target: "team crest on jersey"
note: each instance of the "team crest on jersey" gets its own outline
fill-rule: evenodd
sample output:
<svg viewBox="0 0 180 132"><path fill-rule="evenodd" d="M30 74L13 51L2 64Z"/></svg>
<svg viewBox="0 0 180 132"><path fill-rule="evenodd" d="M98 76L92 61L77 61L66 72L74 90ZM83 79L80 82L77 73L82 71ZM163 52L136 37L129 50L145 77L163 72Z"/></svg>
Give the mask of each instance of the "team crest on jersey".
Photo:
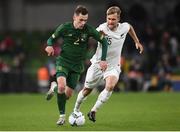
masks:
<svg viewBox="0 0 180 132"><path fill-rule="evenodd" d="M87 34L81 34L81 41L86 41L87 39Z"/></svg>
<svg viewBox="0 0 180 132"><path fill-rule="evenodd" d="M72 34L68 34L69 38L70 37L74 36Z"/></svg>

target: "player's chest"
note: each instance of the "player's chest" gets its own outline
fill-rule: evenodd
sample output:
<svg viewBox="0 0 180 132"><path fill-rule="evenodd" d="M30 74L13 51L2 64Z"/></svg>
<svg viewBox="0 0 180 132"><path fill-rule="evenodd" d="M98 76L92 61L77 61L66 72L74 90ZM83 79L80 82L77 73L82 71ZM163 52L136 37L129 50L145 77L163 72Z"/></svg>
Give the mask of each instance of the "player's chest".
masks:
<svg viewBox="0 0 180 132"><path fill-rule="evenodd" d="M107 31L105 32L106 36L105 36L108 41L108 42L111 46L112 43L114 45L123 43L126 36L126 33L124 32L109 32Z"/></svg>
<svg viewBox="0 0 180 132"><path fill-rule="evenodd" d="M69 30L65 32L64 33L64 37L69 40L75 41L78 40L80 42L86 42L87 41L89 37L87 32L86 31L82 31L76 30L78 31L74 30Z"/></svg>

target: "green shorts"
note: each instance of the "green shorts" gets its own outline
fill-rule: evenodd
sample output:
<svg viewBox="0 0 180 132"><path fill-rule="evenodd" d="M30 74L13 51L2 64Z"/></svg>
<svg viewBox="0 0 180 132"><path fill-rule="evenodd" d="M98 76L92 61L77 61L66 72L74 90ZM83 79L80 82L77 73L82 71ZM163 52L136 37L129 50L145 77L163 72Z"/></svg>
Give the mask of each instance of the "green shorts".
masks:
<svg viewBox="0 0 180 132"><path fill-rule="evenodd" d="M66 79L67 86L73 89L75 89L77 85L77 84L79 81L80 77L80 73L74 71L70 69L63 66L56 66L56 78L61 77L59 76L64 76Z"/></svg>

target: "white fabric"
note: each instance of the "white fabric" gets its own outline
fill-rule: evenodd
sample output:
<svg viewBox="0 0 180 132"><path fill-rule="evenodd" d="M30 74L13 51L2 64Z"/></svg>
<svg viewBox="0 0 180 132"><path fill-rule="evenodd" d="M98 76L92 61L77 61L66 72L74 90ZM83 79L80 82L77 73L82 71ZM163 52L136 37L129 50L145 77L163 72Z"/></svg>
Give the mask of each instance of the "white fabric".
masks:
<svg viewBox="0 0 180 132"><path fill-rule="evenodd" d="M92 64L88 69L85 82L85 87L88 88L95 88L101 80L101 79L105 79L108 76L112 75L119 79L119 75L121 71L120 68L121 67L120 62L122 60L120 60L122 49L127 33L129 32L130 26L129 24L125 22L126 23L118 23L118 26L116 31L112 31L108 28L107 23L104 23L100 25L97 29L98 31L102 31L104 32L109 44L108 47L107 56L106 60L108 64L108 67L106 71L104 72L102 72L99 66L98 62L101 60L102 48L101 44L98 44L98 46L96 50L96 52L92 58L91 61Z"/></svg>
<svg viewBox="0 0 180 132"><path fill-rule="evenodd" d="M80 110L80 106L82 102L83 102L85 98L82 92L82 90L81 90L78 95L77 98L74 109L74 112L79 112Z"/></svg>
<svg viewBox="0 0 180 132"><path fill-rule="evenodd" d="M99 31L103 31L105 33L105 37L107 38L109 44L108 47L107 56L106 60L108 63L108 64L113 66L120 65L120 60L122 49L127 33L129 32L130 26L129 24L125 22L126 23L119 23L116 31L112 31L108 28L107 23L104 23L100 25L97 29ZM96 52L92 58L91 61L92 63L96 63L100 61L101 60L102 48L101 44L98 44L98 46Z"/></svg>
<svg viewBox="0 0 180 132"><path fill-rule="evenodd" d="M112 91L110 92L105 89L99 94L99 95L97 100L95 104L91 110L92 111L98 112L97 111L101 106L101 105L107 101L110 97L112 95Z"/></svg>
<svg viewBox="0 0 180 132"><path fill-rule="evenodd" d="M93 64L88 68L85 81L85 87L88 88L95 88L100 84L98 83L102 80L100 79L105 79L107 77L111 75L111 76L115 76L117 79L117 80L119 79L119 75L121 71L120 70L120 66L116 65L118 66L111 66L106 69L106 71L102 72L102 70L100 68L98 63L94 64Z"/></svg>

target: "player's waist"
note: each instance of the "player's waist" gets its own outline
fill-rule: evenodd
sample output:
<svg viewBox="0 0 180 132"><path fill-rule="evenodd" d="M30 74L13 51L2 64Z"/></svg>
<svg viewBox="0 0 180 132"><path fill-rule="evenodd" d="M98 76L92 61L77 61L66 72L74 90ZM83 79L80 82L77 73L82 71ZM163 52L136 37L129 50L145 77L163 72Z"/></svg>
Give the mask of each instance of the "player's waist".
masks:
<svg viewBox="0 0 180 132"><path fill-rule="evenodd" d="M116 58L114 59L110 58L106 58L106 60L108 64L113 66L120 65L120 58ZM94 58L91 58L90 62L91 60L91 63L97 63L101 61L101 58L97 57L99 58L96 57L92 57Z"/></svg>
<svg viewBox="0 0 180 132"><path fill-rule="evenodd" d="M72 61L62 57L63 56L60 56L56 58L56 65L59 66L63 66L68 68L72 70L73 71L80 73L82 73L84 70L84 61L76 62Z"/></svg>
<svg viewBox="0 0 180 132"><path fill-rule="evenodd" d="M73 63L77 64L78 63L84 62L85 58L85 56L81 55L83 56L79 55L74 55L76 54L72 55L74 54L68 54L68 55L64 53L62 53L59 57L59 59L62 59L69 63Z"/></svg>
<svg viewBox="0 0 180 132"><path fill-rule="evenodd" d="M77 59L73 58L75 59L66 57L60 56L59 55L56 59L56 60L70 65L79 64L83 64L84 63L84 59Z"/></svg>

